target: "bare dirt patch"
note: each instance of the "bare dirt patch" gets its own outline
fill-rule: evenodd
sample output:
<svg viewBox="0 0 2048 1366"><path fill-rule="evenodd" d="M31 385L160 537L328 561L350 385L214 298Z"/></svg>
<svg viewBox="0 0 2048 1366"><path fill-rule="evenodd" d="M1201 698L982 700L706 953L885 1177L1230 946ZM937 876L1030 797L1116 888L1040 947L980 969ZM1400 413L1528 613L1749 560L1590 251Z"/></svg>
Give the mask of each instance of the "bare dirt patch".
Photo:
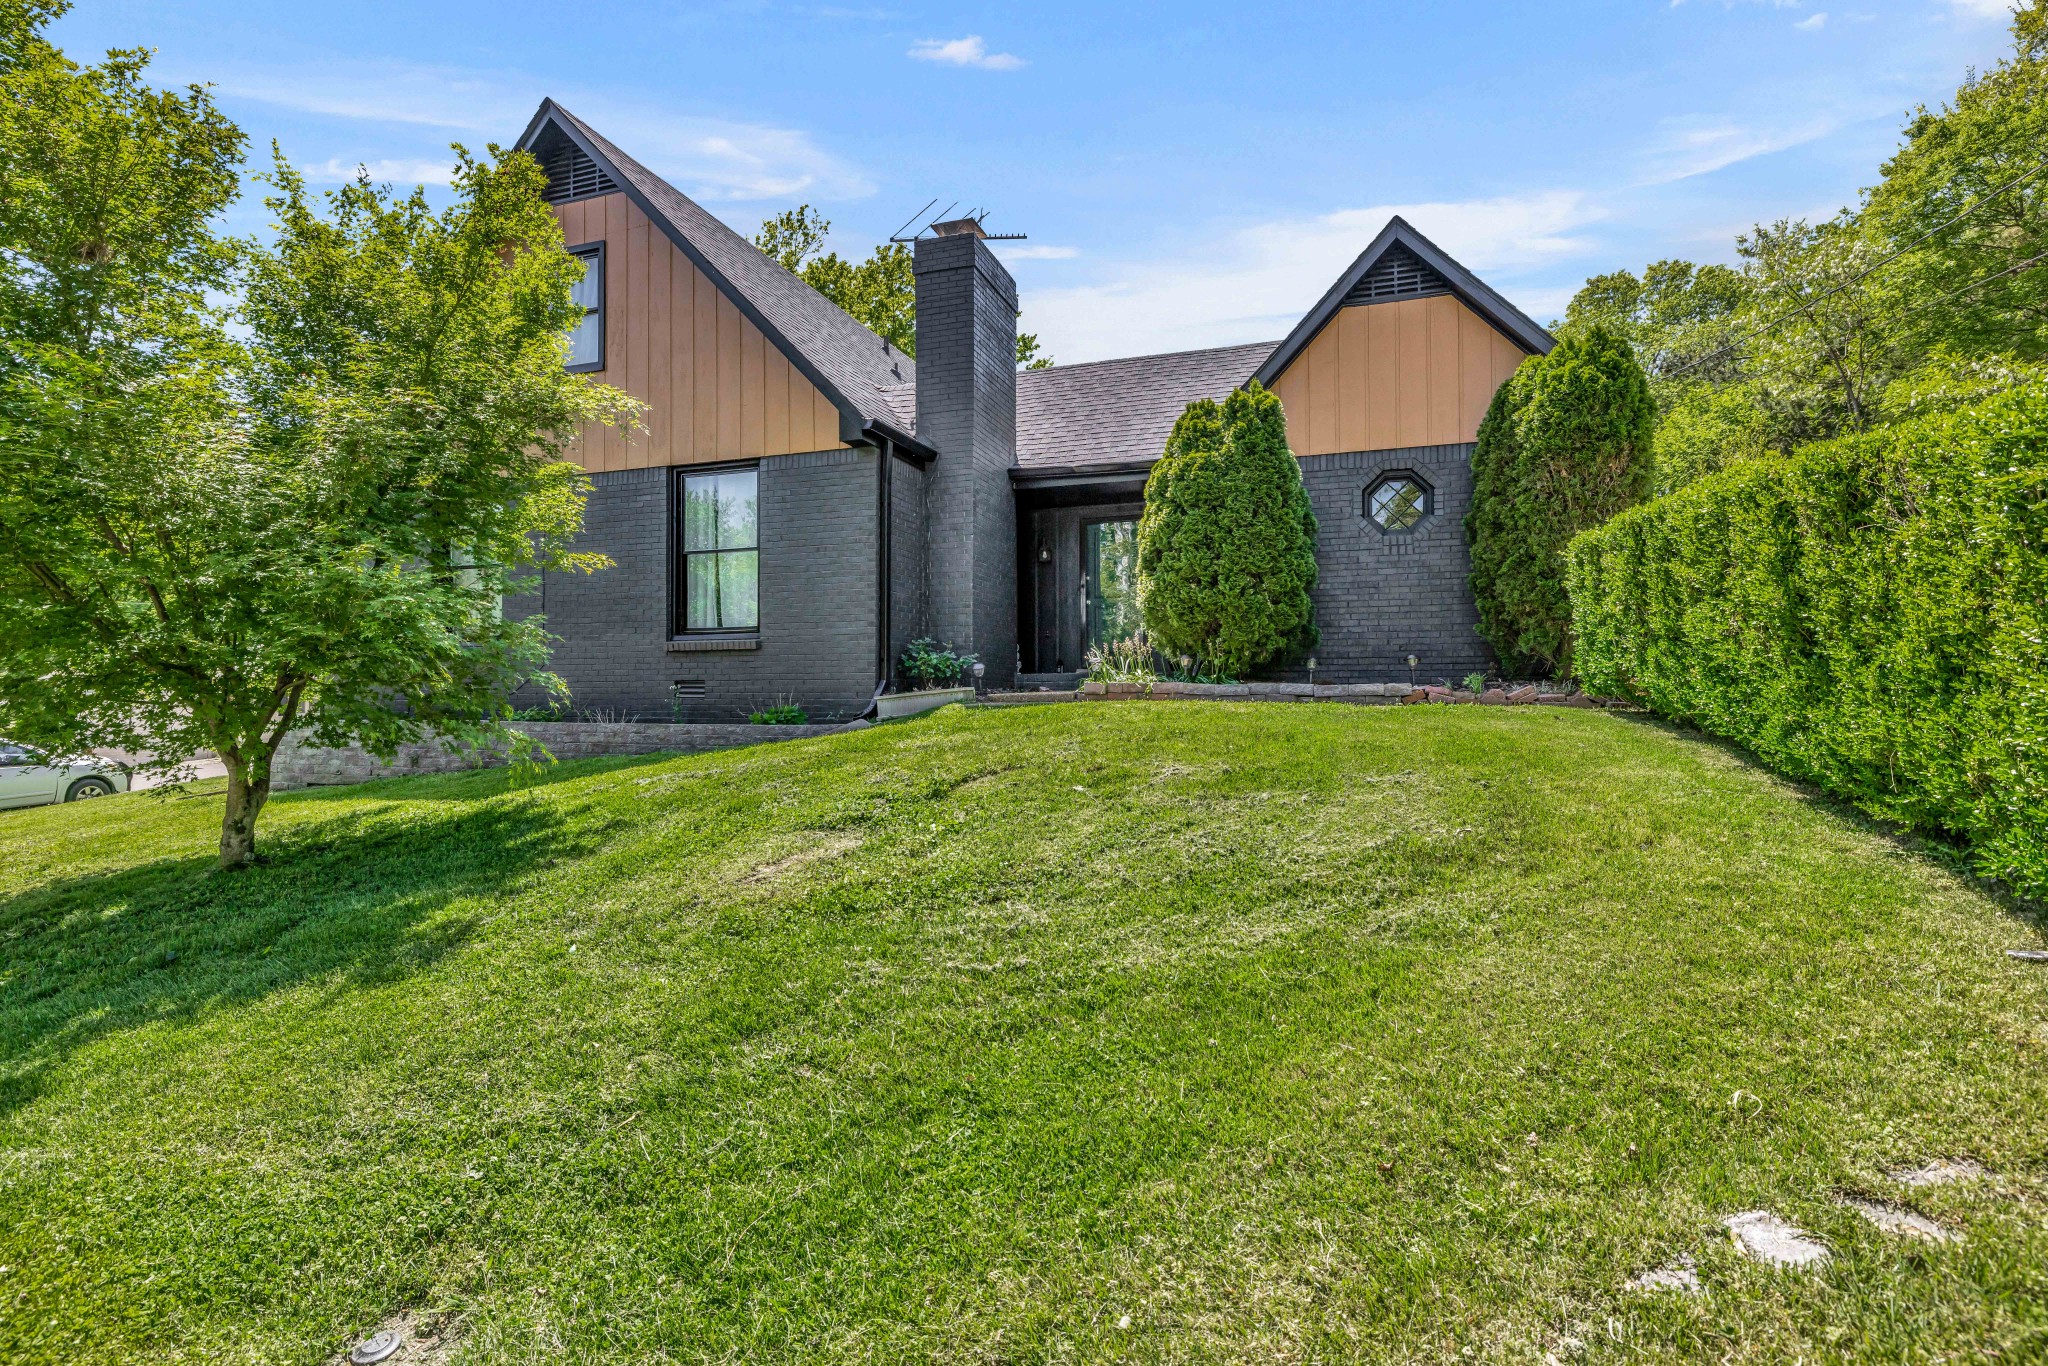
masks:
<svg viewBox="0 0 2048 1366"><path fill-rule="evenodd" d="M810 841L788 853L759 864L738 880L744 885L760 885L774 882L812 864L839 857L860 846L862 841L859 836L839 833L827 834L814 832L802 838Z"/></svg>
<svg viewBox="0 0 2048 1366"><path fill-rule="evenodd" d="M406 1308L395 1313L362 1334L328 1359L329 1366L352 1366L355 1360L372 1360L394 1366L442 1366L453 1361L461 1339L460 1325L452 1316ZM381 1356L374 1346L383 1334L394 1334L397 1340L396 1350ZM363 1351L360 1359L351 1355Z"/></svg>
<svg viewBox="0 0 2048 1366"><path fill-rule="evenodd" d="M1889 1204L1853 1196L1842 1196L1838 1201L1845 1207L1851 1209L1885 1233L1937 1242L1949 1242L1957 1236L1930 1219L1913 1211Z"/></svg>

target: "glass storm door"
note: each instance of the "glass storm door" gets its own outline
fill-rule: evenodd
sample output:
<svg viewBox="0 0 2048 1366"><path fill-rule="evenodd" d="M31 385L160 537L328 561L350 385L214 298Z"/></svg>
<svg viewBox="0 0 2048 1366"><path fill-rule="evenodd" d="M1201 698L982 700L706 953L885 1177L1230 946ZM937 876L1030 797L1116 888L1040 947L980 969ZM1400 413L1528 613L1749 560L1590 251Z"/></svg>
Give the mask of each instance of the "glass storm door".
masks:
<svg viewBox="0 0 2048 1366"><path fill-rule="evenodd" d="M1108 521L1085 524L1083 534L1086 561L1084 576L1084 610L1087 644L1092 646L1133 637L1142 629L1138 603L1136 521Z"/></svg>

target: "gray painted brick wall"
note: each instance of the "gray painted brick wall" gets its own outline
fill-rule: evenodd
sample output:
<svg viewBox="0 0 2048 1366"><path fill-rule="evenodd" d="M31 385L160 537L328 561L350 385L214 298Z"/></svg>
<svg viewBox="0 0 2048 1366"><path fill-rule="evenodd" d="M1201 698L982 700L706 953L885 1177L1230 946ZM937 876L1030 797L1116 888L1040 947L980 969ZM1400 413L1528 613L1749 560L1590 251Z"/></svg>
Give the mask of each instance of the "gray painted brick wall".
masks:
<svg viewBox="0 0 2048 1366"><path fill-rule="evenodd" d="M876 680L876 451L859 448L767 458L759 462L760 648L748 652L670 653L670 469L594 473L579 550L603 551L616 565L592 575L546 573L540 594L506 603L508 616L543 611L555 636L552 669L569 684L576 706L653 720L732 721L786 696L805 708L814 722L855 716L865 709ZM675 680L702 680L706 696L685 701L673 698ZM544 700L529 689L517 699L523 704Z"/></svg>
<svg viewBox="0 0 2048 1366"><path fill-rule="evenodd" d="M1008 473L1015 451L1015 326L1017 302L1015 282L979 237L962 235L921 238L916 244L918 438L939 452L928 476L929 634L981 656L988 686L1007 686L1013 679L1016 656L1015 508Z"/></svg>
<svg viewBox="0 0 2048 1366"><path fill-rule="evenodd" d="M929 592L926 553L929 477L925 468L896 459L891 470L891 664L900 659L910 641L928 633L927 606Z"/></svg>
<svg viewBox="0 0 2048 1366"><path fill-rule="evenodd" d="M1491 651L1477 630L1477 617L1469 585L1469 554L1463 523L1472 496L1471 444L1459 444L1301 457L1302 476L1318 521L1318 581L1314 596L1321 641L1315 653L1319 680L1373 682L1407 680L1406 656L1418 656L1418 681L1453 680L1495 667ZM1383 532L1364 516L1364 495L1382 473L1412 470L1434 489L1434 507L1423 523L1409 532Z"/></svg>

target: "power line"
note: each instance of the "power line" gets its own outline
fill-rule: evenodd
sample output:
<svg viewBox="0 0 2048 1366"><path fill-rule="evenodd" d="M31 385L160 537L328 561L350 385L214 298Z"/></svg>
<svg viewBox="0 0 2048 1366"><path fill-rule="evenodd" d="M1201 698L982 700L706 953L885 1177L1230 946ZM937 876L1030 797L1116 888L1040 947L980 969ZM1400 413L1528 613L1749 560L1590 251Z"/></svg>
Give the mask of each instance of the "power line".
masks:
<svg viewBox="0 0 2048 1366"><path fill-rule="evenodd" d="M1903 307L1891 313L1882 320L1888 323L1894 322L1917 313L1934 308L2001 278L2020 273L2048 261L2048 250L1970 282L1942 296ZM1781 372L1770 367L1763 367L1761 371L1752 373L1766 374Z"/></svg>
<svg viewBox="0 0 2048 1366"><path fill-rule="evenodd" d="M2048 157L2031 168L1982 196L1948 220L1931 228L1894 252L1838 285L1747 333L1666 374L1663 378L1675 379L1805 312L1898 260L1935 235L1960 222L1978 209L2012 189L2048 169ZM1965 288L1974 288L1998 277L1992 275ZM1964 291L1959 290L1943 297L1942 302Z"/></svg>

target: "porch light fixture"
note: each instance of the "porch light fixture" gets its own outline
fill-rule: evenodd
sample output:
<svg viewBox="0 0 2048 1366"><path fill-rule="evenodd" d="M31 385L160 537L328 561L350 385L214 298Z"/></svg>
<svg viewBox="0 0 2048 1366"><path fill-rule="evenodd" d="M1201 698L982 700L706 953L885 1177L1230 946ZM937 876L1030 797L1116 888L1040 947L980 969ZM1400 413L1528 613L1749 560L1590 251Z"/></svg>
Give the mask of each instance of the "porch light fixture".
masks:
<svg viewBox="0 0 2048 1366"><path fill-rule="evenodd" d="M1041 541L1038 548L1037 560L1041 563L1049 563L1052 557L1050 549L1048 545Z"/></svg>

